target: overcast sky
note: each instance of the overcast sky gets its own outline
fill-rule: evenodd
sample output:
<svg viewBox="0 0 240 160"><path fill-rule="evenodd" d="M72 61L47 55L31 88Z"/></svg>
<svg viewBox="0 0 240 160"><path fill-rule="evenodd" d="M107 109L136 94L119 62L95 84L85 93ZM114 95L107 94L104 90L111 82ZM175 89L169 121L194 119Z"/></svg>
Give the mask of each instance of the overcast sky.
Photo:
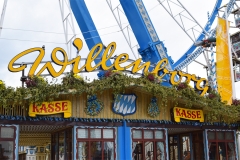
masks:
<svg viewBox="0 0 240 160"><path fill-rule="evenodd" d="M0 79L4 81L6 85L16 87L21 85L20 78L22 73L13 73L8 71L8 63L14 56L27 49L35 47L41 47L45 45L46 50L44 60L50 60L51 51L56 47L61 47L66 49L65 40L61 18L60 9L58 0L8 0L7 7L0 38L0 51L1 55L0 72ZM156 0L143 0L144 3L160 39L164 43L169 55L176 61L184 54L187 49L191 46L192 42ZM117 49L114 55L118 55L122 53L129 53L131 58L134 59L128 46L105 0L85 0L103 42L106 45L113 41L117 43ZM216 0L181 0L183 4L200 24L203 26L207 23L207 12L211 12ZM206 78L206 72L203 66L193 62L188 68L188 72ZM37 55L35 52L31 54L23 57L17 62L30 62L34 61ZM82 57L86 57L89 51L84 41L84 45L80 54ZM83 37L74 19L77 36L83 40ZM240 82L235 83L238 98L240 98ZM94 73L84 74L84 76L91 77L96 77L96 72ZM179 11L179 8L172 6L173 11L176 15ZM197 60L204 63L203 55L200 55ZM0 10L2 13L3 0L0 0ZM185 24L187 28L193 26L190 22ZM223 0L223 4L227 4L228 0ZM232 29L231 32L233 33L237 31ZM117 4L117 0L113 1ZM232 17L229 18L233 21Z"/></svg>

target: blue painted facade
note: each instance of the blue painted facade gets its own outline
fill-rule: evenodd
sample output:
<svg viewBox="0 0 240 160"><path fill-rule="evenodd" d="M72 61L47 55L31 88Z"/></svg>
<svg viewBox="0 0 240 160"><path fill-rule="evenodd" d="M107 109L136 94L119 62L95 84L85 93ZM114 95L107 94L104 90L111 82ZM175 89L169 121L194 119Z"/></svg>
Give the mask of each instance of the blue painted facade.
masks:
<svg viewBox="0 0 240 160"><path fill-rule="evenodd" d="M117 152L118 158L120 160L124 160L133 159L131 158L132 156L132 146L131 141L132 143L131 136L131 128L126 126L126 121L123 121L123 126L117 128L117 135L118 133L117 140L118 145L117 143L118 149L117 147L118 154Z"/></svg>

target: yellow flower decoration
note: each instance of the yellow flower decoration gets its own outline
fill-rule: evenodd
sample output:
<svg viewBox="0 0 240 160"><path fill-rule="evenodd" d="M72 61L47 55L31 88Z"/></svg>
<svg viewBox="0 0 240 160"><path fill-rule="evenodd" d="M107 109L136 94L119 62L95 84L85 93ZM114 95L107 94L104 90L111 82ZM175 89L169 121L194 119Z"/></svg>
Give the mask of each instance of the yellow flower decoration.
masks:
<svg viewBox="0 0 240 160"><path fill-rule="evenodd" d="M112 70L112 72L118 72L118 70Z"/></svg>
<svg viewBox="0 0 240 160"><path fill-rule="evenodd" d="M74 74L73 77L80 80L83 80L83 78L77 74Z"/></svg>
<svg viewBox="0 0 240 160"><path fill-rule="evenodd" d="M42 82L45 82L45 79L43 77L39 76L36 77Z"/></svg>
<svg viewBox="0 0 240 160"><path fill-rule="evenodd" d="M5 88L5 84L1 79L0 82L0 90Z"/></svg>
<svg viewBox="0 0 240 160"><path fill-rule="evenodd" d="M28 75L29 78L33 78L35 76L31 74Z"/></svg>

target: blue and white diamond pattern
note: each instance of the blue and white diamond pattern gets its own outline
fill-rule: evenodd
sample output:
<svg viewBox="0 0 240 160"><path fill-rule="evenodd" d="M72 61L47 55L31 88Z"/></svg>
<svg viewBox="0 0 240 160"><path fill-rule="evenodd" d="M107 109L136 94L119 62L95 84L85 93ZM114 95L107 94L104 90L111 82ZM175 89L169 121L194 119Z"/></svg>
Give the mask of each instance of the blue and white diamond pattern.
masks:
<svg viewBox="0 0 240 160"><path fill-rule="evenodd" d="M157 42L159 39L157 35L155 30L154 29L149 17L142 1L140 0L135 0L137 6L144 22L148 30L152 40L154 41L152 42Z"/></svg>
<svg viewBox="0 0 240 160"><path fill-rule="evenodd" d="M124 116L126 115L130 115L135 113L136 111L136 102L137 96L134 94L118 94L114 102L113 107L113 112L117 113L115 114L120 114Z"/></svg>

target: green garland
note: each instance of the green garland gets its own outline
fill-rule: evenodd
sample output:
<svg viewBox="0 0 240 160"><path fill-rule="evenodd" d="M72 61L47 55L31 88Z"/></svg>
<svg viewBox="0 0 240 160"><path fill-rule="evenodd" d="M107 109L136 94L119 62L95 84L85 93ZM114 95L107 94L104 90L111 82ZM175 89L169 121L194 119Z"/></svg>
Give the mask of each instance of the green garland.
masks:
<svg viewBox="0 0 240 160"><path fill-rule="evenodd" d="M185 104L185 108L191 108L200 109L204 110L207 115L207 121L219 121L220 117L226 122L236 122L238 119L240 111L240 105L233 105L229 106L222 102L217 98L210 99L207 95L205 96L201 96L195 91L191 88L186 88L178 90L174 87L170 88L154 83L150 81L145 77L135 78L131 76L127 76L123 74L115 74L117 75L102 78L101 80L93 80L90 84L82 80L84 79L79 79L70 84L71 80L74 76L70 75L66 76L68 79L59 84L55 81L49 82L46 80L47 83L43 83L39 86L26 88L18 88L6 87L5 85L1 85L5 87L0 87L0 104L5 107L17 105L26 105L26 107L31 103L35 102L37 103L41 103L45 101L52 101L56 98L58 98L60 94L74 94L79 95L85 93L88 95L95 95L100 92L100 93L107 89L112 89L115 96L120 93L124 93L125 89L133 85L141 87L144 90L150 93L154 96L158 96L161 100L159 106L166 108L168 101L172 101L174 106L178 106L178 103ZM73 89L74 87L74 92L69 93L69 89Z"/></svg>

